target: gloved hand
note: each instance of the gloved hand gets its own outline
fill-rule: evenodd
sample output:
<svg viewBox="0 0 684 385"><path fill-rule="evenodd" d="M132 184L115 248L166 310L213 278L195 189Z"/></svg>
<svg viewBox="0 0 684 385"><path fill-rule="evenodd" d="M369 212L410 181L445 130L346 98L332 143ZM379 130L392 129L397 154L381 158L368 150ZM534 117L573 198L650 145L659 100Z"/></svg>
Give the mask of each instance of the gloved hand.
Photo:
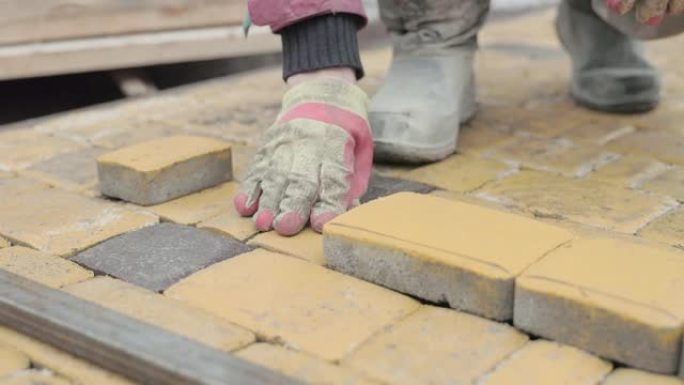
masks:
<svg viewBox="0 0 684 385"><path fill-rule="evenodd" d="M348 81L331 77L308 80L295 86L284 95L282 110L275 124L267 130L246 178L234 200L235 207L242 216L253 216L258 231L267 231L273 228L281 235L289 236L300 232L310 220L313 229L320 232L324 224L351 208L366 191L372 168L373 144L367 117L368 99L364 91Z"/></svg>
<svg viewBox="0 0 684 385"><path fill-rule="evenodd" d="M671 15L684 13L684 0L606 0L609 8L615 12L621 14L626 14L636 7L636 16L638 21L644 24L655 26L659 25L666 15Z"/></svg>

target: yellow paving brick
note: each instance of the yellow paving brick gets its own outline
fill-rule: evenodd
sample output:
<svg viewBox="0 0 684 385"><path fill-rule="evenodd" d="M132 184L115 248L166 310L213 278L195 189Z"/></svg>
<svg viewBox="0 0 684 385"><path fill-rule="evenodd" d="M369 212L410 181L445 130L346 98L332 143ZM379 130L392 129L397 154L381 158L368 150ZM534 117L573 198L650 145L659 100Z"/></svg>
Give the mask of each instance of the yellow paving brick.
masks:
<svg viewBox="0 0 684 385"><path fill-rule="evenodd" d="M684 249L684 208L680 207L655 220L649 224L639 232L639 235L645 238L660 242L662 242Z"/></svg>
<svg viewBox="0 0 684 385"><path fill-rule="evenodd" d="M100 156L97 160L100 191L105 195L122 199L134 203L144 205L158 204L232 180L231 153L231 146L227 143L205 137L185 136L174 136L137 144Z"/></svg>
<svg viewBox="0 0 684 385"><path fill-rule="evenodd" d="M248 244L255 246L262 247L266 249L296 257L321 265L325 264L325 258L323 252L323 238L320 234L309 229L307 229L292 237L283 237L272 231L260 234L253 238Z"/></svg>
<svg viewBox="0 0 684 385"><path fill-rule="evenodd" d="M579 180L562 177L547 173L532 171L525 171L497 182L490 183L476 193L480 197L498 202L505 206L514 207L533 213L537 216L568 220L604 229L627 233L634 233L653 219L670 210L676 203L672 198L645 195L611 183L585 179Z"/></svg>
<svg viewBox="0 0 684 385"><path fill-rule="evenodd" d="M561 174L570 177L580 177L588 174L593 170L617 158L617 155L604 151L601 147L589 145L578 145L565 138L556 138L550 139L524 136L520 136L516 139L506 143L500 147L493 150L489 155L503 161L519 163L521 167Z"/></svg>
<svg viewBox="0 0 684 385"><path fill-rule="evenodd" d="M26 354L34 365L47 368L59 374L74 380L78 383L86 384L109 385L134 385L133 383L117 375L107 372L84 361L61 351L51 346L42 343L3 327L0 327L0 343L14 348Z"/></svg>
<svg viewBox="0 0 684 385"><path fill-rule="evenodd" d="M497 366L495 370L478 381L476 385L558 385L575 384L598 385L601 381L612 369L611 364L578 349L543 340L537 340L528 344Z"/></svg>
<svg viewBox="0 0 684 385"><path fill-rule="evenodd" d="M50 287L57 288L86 280L93 277L94 273L81 267L77 264L62 258L58 257L25 247L16 246L0 250L0 268L10 272L41 283Z"/></svg>
<svg viewBox="0 0 684 385"><path fill-rule="evenodd" d="M243 241L253 236L258 232L255 227L253 220L248 217L243 217L239 215L231 205L224 213L215 216L201 222L196 226L199 228L203 228L221 233L237 239Z"/></svg>
<svg viewBox="0 0 684 385"><path fill-rule="evenodd" d="M633 369L622 368L616 370L608 376L602 385L684 385L684 380L669 376L660 375Z"/></svg>
<svg viewBox="0 0 684 385"><path fill-rule="evenodd" d="M644 190L659 193L659 194L669 196L681 202L684 202L684 167L677 167L669 170L642 184L640 188Z"/></svg>
<svg viewBox="0 0 684 385"><path fill-rule="evenodd" d="M46 370L24 370L0 379L0 385L73 385L73 382L58 376Z"/></svg>
<svg viewBox="0 0 684 385"><path fill-rule="evenodd" d="M681 150L684 148L684 135L660 132L651 132L639 131L618 139L608 144L608 148L612 151L628 154L638 155L655 158L667 163L671 163L684 165L684 151Z"/></svg>
<svg viewBox="0 0 684 385"><path fill-rule="evenodd" d="M11 246L10 242L6 239L2 237L0 237L0 248L4 248L9 247Z"/></svg>
<svg viewBox="0 0 684 385"><path fill-rule="evenodd" d="M642 180L648 178L652 175L656 175L668 168L665 164L649 158L627 155L605 165L596 170L587 176L588 179L595 180L600 180L620 185L624 187L634 187L639 184Z"/></svg>
<svg viewBox="0 0 684 385"><path fill-rule="evenodd" d="M33 164L50 158L56 155L78 150L82 147L74 142L65 139L57 138L29 130L17 130L0 133L0 170L9 171L27 168Z"/></svg>
<svg viewBox="0 0 684 385"><path fill-rule="evenodd" d="M516 171L517 168L495 160L479 158L461 155L457 155L440 162L430 165L418 168L400 176L403 179L407 179L431 185L451 191L462 192L469 192L481 187L486 183Z"/></svg>
<svg viewBox="0 0 684 385"><path fill-rule="evenodd" d="M324 245L327 265L335 269L429 301L446 303L452 307L499 320L511 319L513 310L513 289L515 277L549 251L574 237L568 231L524 217L471 204L411 193L402 193L361 206L335 219L326 226Z"/></svg>
<svg viewBox="0 0 684 385"><path fill-rule="evenodd" d="M326 360L337 360L352 351L368 338L379 331L416 310L419 305L414 300L375 286L298 259L262 250L257 250L214 265L187 278L167 290L166 294L255 331L265 339L282 343L292 348L316 355Z"/></svg>
<svg viewBox="0 0 684 385"><path fill-rule="evenodd" d="M442 384L471 384L477 378L494 368L496 364L523 346L528 340L527 336L504 324L500 324L470 315L446 309L430 307L423 308L387 330L373 337L352 354L342 361L342 365L356 370L389 385Z"/></svg>
<svg viewBox="0 0 684 385"><path fill-rule="evenodd" d="M84 197L74 193L58 190L27 179L0 179L0 216L0 233L16 243L26 245L57 256L69 256L102 241L118 235L157 223L159 218L151 215L132 211L115 204Z"/></svg>
<svg viewBox="0 0 684 385"><path fill-rule="evenodd" d="M581 348L607 358L639 368L662 373L673 373L679 365L682 334L684 327L684 303L681 299L684 292L684 255L668 248L617 239L599 238L580 240L555 250L524 273L516 282L515 303L515 326L534 334Z"/></svg>
<svg viewBox="0 0 684 385"><path fill-rule="evenodd" d="M169 331L189 338L223 351L232 351L254 342L254 334L242 328L199 310L191 308L183 303L122 281L107 277L99 277L95 279L66 287L64 290L74 295L147 323L152 324Z"/></svg>
<svg viewBox="0 0 684 385"><path fill-rule="evenodd" d="M267 344L255 344L237 353L238 357L245 359L259 365L266 367L290 377L302 380L304 383L322 385L372 385L377 383L367 379L352 370L331 364L326 361L281 347Z"/></svg>
<svg viewBox="0 0 684 385"><path fill-rule="evenodd" d="M476 117L473 121L462 127L459 132L458 143L458 153L480 153L513 138L512 132L504 127L493 122L489 122L485 119L479 119Z"/></svg>
<svg viewBox="0 0 684 385"><path fill-rule="evenodd" d="M591 122L572 127L560 133L561 136L568 138L574 141L596 144L597 145L604 145L609 142L631 133L637 129L633 126L627 125L613 119L608 120L602 120L595 122Z"/></svg>
<svg viewBox="0 0 684 385"><path fill-rule="evenodd" d="M224 184L157 205L146 208L168 221L188 225L192 225L213 217L222 213L234 212L233 201L233 197L238 188L238 184L234 182L229 182Z"/></svg>
<svg viewBox="0 0 684 385"><path fill-rule="evenodd" d="M17 350L0 344L0 379L5 376L9 375L20 370L28 368L30 364L29 358L24 354Z"/></svg>

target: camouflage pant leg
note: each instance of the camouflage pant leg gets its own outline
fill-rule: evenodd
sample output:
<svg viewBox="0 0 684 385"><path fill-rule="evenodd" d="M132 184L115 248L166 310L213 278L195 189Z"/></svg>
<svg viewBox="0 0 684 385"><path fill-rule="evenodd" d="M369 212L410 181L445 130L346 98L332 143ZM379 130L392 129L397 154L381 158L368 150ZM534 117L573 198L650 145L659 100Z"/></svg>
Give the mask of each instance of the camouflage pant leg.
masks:
<svg viewBox="0 0 684 385"><path fill-rule="evenodd" d="M490 4L490 0L379 0L382 19L389 29L394 33L401 36L399 43L400 47L411 48L428 45L434 47L440 48L457 46L473 42L488 13Z"/></svg>

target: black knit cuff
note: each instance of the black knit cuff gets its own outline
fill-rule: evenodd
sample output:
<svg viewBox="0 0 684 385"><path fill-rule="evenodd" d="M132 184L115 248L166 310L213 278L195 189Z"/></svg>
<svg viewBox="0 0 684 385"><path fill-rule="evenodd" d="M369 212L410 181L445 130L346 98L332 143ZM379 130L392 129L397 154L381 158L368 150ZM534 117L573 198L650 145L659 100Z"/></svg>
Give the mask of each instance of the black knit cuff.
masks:
<svg viewBox="0 0 684 385"><path fill-rule="evenodd" d="M287 27L280 31L283 45L283 76L285 80L293 75L300 73L335 67L349 67L354 69L358 80L365 74L361 63L357 34L358 28L358 18L352 15L344 14L329 14L308 19Z"/></svg>

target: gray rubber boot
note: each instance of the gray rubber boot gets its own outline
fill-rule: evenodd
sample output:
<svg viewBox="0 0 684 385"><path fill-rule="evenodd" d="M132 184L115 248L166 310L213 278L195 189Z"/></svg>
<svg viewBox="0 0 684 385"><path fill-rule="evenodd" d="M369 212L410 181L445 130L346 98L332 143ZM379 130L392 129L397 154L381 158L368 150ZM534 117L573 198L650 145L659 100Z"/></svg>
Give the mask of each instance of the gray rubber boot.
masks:
<svg viewBox="0 0 684 385"><path fill-rule="evenodd" d="M573 66L573 76L570 89L572 97L580 104L589 108L609 112L627 113L648 111L656 107L659 101L660 89L660 75L643 57L641 43L633 40L612 27L594 13L589 0L565 0L561 3L556 24L560 39L571 58Z"/></svg>
<svg viewBox="0 0 684 385"><path fill-rule="evenodd" d="M476 35L488 11L488 0L380 0L383 19L392 32L394 43L394 54L392 64L383 86L371 102L369 117L374 137L376 160L409 163L423 163L442 159L453 153L456 148L460 123L469 119L475 114L476 109L473 61L477 45Z"/></svg>

